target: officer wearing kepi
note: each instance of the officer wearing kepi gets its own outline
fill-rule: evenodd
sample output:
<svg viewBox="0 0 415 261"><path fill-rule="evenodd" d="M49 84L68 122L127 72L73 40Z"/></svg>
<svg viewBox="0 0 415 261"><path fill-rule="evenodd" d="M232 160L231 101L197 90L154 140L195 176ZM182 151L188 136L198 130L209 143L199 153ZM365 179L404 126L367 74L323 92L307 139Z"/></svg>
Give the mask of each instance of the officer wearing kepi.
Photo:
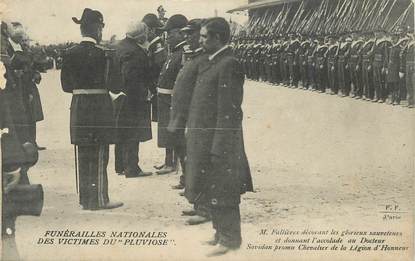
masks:
<svg viewBox="0 0 415 261"><path fill-rule="evenodd" d="M183 48L186 43L184 40L184 35L180 30L187 25L188 21L186 17L180 14L176 14L169 18L166 24L162 29L167 32L167 40L170 50L166 61L162 68L159 78L157 89L158 95L158 147L166 149L165 161L163 165L155 167L159 169L156 173L160 175L168 174L177 170L177 158L184 158L184 151L176 147L175 151L175 146L174 135L168 132L167 127L169 123L170 117L171 98L177 75L182 67L182 60Z"/></svg>
<svg viewBox="0 0 415 261"><path fill-rule="evenodd" d="M71 143L75 145L76 162L79 172L79 190L80 204L84 210L110 209L122 206L123 204L109 201L108 191L107 168L109 156L109 144L115 144L115 133L112 101L119 99L124 94L119 91L120 78L118 66L113 51L98 45L102 38L102 31L104 27L103 15L98 11L87 8L83 11L81 19L73 18L71 19L80 26L83 41L66 51L63 60L61 75L61 83L63 91L73 94L71 108L70 123Z"/></svg>

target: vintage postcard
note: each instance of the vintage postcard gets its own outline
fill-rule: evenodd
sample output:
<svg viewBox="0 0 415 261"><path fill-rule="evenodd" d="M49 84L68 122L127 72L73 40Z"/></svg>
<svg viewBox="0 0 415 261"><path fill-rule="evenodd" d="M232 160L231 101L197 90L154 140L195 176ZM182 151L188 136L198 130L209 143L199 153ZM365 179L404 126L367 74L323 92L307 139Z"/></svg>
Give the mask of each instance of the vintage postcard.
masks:
<svg viewBox="0 0 415 261"><path fill-rule="evenodd" d="M410 0L74 0L1 0L1 55L0 118L2 182L2 260L281 260L414 261L415 94L414 75L415 62L414 2Z"/></svg>

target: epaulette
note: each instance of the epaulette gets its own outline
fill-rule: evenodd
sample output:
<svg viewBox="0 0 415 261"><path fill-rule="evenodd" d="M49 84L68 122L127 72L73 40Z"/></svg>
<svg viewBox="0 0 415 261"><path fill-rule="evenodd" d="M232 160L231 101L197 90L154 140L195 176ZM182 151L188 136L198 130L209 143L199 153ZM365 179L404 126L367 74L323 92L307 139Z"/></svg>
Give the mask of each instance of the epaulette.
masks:
<svg viewBox="0 0 415 261"><path fill-rule="evenodd" d="M65 55L74 49L79 45L75 44L73 45L63 49L61 55Z"/></svg>
<svg viewBox="0 0 415 261"><path fill-rule="evenodd" d="M95 47L104 51L110 51L115 50L110 48L109 48L105 46L96 44Z"/></svg>

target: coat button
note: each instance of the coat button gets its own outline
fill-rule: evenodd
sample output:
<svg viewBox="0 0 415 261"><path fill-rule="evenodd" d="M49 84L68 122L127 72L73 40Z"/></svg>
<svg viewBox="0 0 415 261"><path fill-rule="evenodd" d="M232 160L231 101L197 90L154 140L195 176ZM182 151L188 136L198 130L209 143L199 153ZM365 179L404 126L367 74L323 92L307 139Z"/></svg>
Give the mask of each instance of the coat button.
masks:
<svg viewBox="0 0 415 261"><path fill-rule="evenodd" d="M212 206L213 205L217 205L218 204L217 199L213 198L211 201Z"/></svg>
<svg viewBox="0 0 415 261"><path fill-rule="evenodd" d="M13 230L11 228L7 228L6 231L7 236L8 235L12 235L13 234Z"/></svg>

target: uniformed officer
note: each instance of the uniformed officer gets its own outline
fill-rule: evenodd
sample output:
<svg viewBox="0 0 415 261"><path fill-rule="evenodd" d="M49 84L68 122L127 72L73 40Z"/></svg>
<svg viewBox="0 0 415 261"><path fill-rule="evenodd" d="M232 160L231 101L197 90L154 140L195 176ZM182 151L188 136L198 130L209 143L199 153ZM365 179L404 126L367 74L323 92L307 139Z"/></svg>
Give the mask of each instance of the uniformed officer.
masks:
<svg viewBox="0 0 415 261"><path fill-rule="evenodd" d="M75 23L81 26L82 42L67 50L63 58L63 63L61 73L61 83L63 91L73 94L72 98L70 122L71 142L75 147L77 154L76 160L79 172L79 190L80 204L84 210L94 210L115 208L124 205L118 202L110 202L108 192L107 168L109 156L109 144L115 144L115 124L113 114L113 105L111 100L117 101L124 93L119 93L121 81L117 62L110 50L98 45L101 40L104 26L103 15L98 11L87 8L83 11L81 19L71 18Z"/></svg>
<svg viewBox="0 0 415 261"><path fill-rule="evenodd" d="M316 52L318 45L318 41L312 37L311 37L310 41L311 39L310 47L308 48L307 57L307 72L308 76L307 85L309 90L314 91L317 89L317 78L316 71L317 73L316 66Z"/></svg>
<svg viewBox="0 0 415 261"><path fill-rule="evenodd" d="M293 34L292 34L289 41L288 45L287 54L286 52L287 58L288 69L289 79L289 86L294 87L292 88L297 88L298 86L299 76L298 78L299 73L298 58L298 51L300 44L300 43L297 37Z"/></svg>
<svg viewBox="0 0 415 261"><path fill-rule="evenodd" d="M174 172L177 168L177 158L183 160L186 152L180 147L176 147L175 140L175 136L167 130L170 119L171 96L172 96L174 84L177 76L182 66L182 62L183 48L186 43L183 32L180 30L186 26L188 22L186 17L180 14L176 14L169 18L166 24L162 29L167 33L167 43L169 46L170 51L161 71L159 78L157 90L158 92L158 147L166 149L165 161L163 165L158 167L157 174L161 175Z"/></svg>
<svg viewBox="0 0 415 261"><path fill-rule="evenodd" d="M200 180L196 183L201 188L201 192L194 200L208 204L211 212L213 226L216 231L214 238L207 243L216 246L208 256L222 255L233 249L239 248L242 240L241 235L239 203L241 193L252 190L252 182L249 167L244 148L242 129L242 112L241 107L243 92L244 76L241 66L232 54L227 45L230 38L230 30L229 25L224 18L215 17L207 20L202 26L201 33L201 44L209 56L207 63L200 68L189 111L187 141L188 157L186 169L192 173L199 173Z"/></svg>
<svg viewBox="0 0 415 261"><path fill-rule="evenodd" d="M414 51L415 45L414 35L413 33L409 36L411 36L410 40L404 49L402 50L401 55L404 59L401 59L401 64L400 77L404 78L407 91L407 97L408 105L406 105L410 108L414 108L415 104L414 92L415 92L414 88L415 88L414 82L415 72L415 55Z"/></svg>
<svg viewBox="0 0 415 261"><path fill-rule="evenodd" d="M350 70L351 88L350 97L360 99L362 95L362 69L360 51L364 42L361 36L355 33L352 35L354 39L351 45L349 64Z"/></svg>
<svg viewBox="0 0 415 261"><path fill-rule="evenodd" d="M302 89L307 89L308 87L308 76L307 71L308 63L307 59L308 53L310 46L310 41L307 39L303 39L301 42L298 53L299 72L300 76L299 75L300 82L299 87Z"/></svg>
<svg viewBox="0 0 415 261"><path fill-rule="evenodd" d="M327 61L327 67L328 83L325 90L327 94L333 94L331 95L337 94L338 90L337 71L337 59L339 48L339 42L333 37L335 36L331 36L329 37L328 48L326 53Z"/></svg>
<svg viewBox="0 0 415 261"><path fill-rule="evenodd" d="M339 45L340 43L337 62L337 70L338 88L339 90L338 95L342 97L348 96L350 91L350 68L348 64L349 59L352 40L350 37L344 36L344 38L339 40Z"/></svg>
<svg viewBox="0 0 415 261"><path fill-rule="evenodd" d="M327 85L327 53L328 47L326 43L324 42L324 38L320 38L315 52L315 56L316 64L315 62L316 82L317 86L316 88L320 93L324 93Z"/></svg>
<svg viewBox="0 0 415 261"><path fill-rule="evenodd" d="M373 52L375 44L375 40L373 35L370 33L366 33L365 37L365 41L360 51L360 53L362 61L362 85L363 91L362 89L363 94L362 98L365 100L371 100L373 96L373 65L372 67L373 61Z"/></svg>
<svg viewBox="0 0 415 261"><path fill-rule="evenodd" d="M399 35L400 34L396 33L392 36L392 46L390 47L388 64L387 77L387 81L391 95L391 105L399 105L401 100L400 93L399 77L400 59L400 53L401 51Z"/></svg>
<svg viewBox="0 0 415 261"><path fill-rule="evenodd" d="M373 72L374 90L374 96L372 101L375 102L383 103L387 97L386 74L389 52L391 45L391 41L386 36L385 32L375 32L376 42L374 48Z"/></svg>
<svg viewBox="0 0 415 261"><path fill-rule="evenodd" d="M148 47L149 67L149 71L147 76L149 85L148 87L151 93L151 116L152 121L157 122L157 84L161 69L167 57L167 48L163 40L162 34L160 29L163 25L155 14L149 13L143 17L142 21L147 25L149 29L148 40L149 42Z"/></svg>
<svg viewBox="0 0 415 261"><path fill-rule="evenodd" d="M204 54L199 42L202 19L193 19L188 22L187 26L180 30L185 34L186 44L183 54L183 67L177 76L172 95L172 106L168 130L173 134L175 143L175 149L179 148L186 152L186 142L184 134L185 129L189 112L189 108L199 69L201 65L207 61L207 55ZM208 208L202 204L198 204L194 201L194 197L200 192L195 185L198 173L186 171L184 161L181 161L183 174L180 178L180 183L172 188L177 189L181 189L186 188L184 195L188 198L190 202L195 203L193 210L183 211L183 215L194 216L186 221L186 224L195 225L210 221L210 216Z"/></svg>

